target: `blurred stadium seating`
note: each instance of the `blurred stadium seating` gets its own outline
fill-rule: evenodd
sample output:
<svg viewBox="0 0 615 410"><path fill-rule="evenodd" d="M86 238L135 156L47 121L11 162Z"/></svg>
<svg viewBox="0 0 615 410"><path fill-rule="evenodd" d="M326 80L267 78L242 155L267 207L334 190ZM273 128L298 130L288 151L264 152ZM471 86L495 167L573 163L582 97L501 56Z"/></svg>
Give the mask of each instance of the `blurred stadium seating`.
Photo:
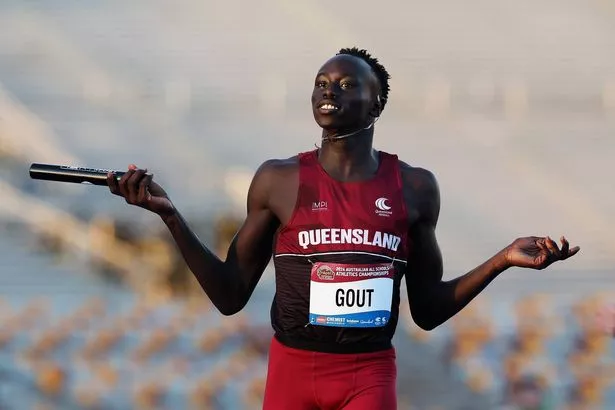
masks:
<svg viewBox="0 0 615 410"><path fill-rule="evenodd" d="M615 152L615 6L599 0L455 2L392 1L376 5L376 12L349 2L224 1L56 2L5 0L0 3L0 325L0 409L259 408L265 379L269 304L274 291L271 270L267 272L243 315L224 319L210 307L159 222L153 216L128 207L101 188L29 181L26 170L31 161L118 168L134 162L153 171L204 240L223 255L243 213L247 184L260 161L310 149L318 139L307 101L317 66L342 46L356 45L372 50L392 73L391 97L377 129L377 148L397 152L403 160L435 171L442 189L442 211L438 231L448 278L465 272L516 237L531 234L565 235L583 247L579 257L543 272L510 271L458 316L434 332L423 332L410 321L406 301L396 341L399 359L400 409L476 409L513 408L522 400L543 399L545 409L615 409L612 341L595 322L596 312L615 300L612 276L615 262L612 234L615 224L612 162Z"/></svg>

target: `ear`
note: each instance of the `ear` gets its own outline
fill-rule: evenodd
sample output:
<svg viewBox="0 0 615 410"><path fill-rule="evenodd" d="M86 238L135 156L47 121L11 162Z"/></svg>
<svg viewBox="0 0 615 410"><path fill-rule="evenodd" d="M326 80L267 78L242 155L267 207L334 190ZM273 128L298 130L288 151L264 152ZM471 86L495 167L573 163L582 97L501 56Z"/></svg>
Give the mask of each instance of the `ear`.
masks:
<svg viewBox="0 0 615 410"><path fill-rule="evenodd" d="M378 100L375 102L373 107L371 111L370 112L370 116L377 118L380 116L382 109L381 100L380 95L377 95L376 99Z"/></svg>

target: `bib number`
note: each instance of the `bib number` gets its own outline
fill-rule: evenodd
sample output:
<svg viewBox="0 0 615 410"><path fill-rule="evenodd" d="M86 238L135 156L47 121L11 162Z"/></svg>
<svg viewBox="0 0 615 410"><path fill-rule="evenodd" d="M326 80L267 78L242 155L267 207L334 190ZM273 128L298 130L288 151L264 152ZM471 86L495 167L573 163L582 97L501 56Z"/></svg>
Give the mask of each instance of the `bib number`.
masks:
<svg viewBox="0 0 615 410"><path fill-rule="evenodd" d="M392 264L353 264L315 263L311 270L310 293L309 324L317 326L348 327L368 328L385 326L390 320L395 272Z"/></svg>

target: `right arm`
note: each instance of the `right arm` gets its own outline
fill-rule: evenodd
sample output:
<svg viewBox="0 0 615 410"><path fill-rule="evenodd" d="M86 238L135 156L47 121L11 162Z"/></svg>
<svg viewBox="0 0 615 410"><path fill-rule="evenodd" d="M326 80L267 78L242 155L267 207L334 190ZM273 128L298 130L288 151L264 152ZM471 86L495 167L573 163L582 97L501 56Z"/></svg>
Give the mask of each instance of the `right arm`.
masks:
<svg viewBox="0 0 615 410"><path fill-rule="evenodd" d="M143 207L159 214L173 237L185 261L212 302L223 315L232 315L240 311L246 305L271 258L275 233L279 225L278 217L269 208L269 199L275 173L274 160L263 163L256 173L249 189L247 203L247 217L232 241L224 261L219 258L201 242L182 216L174 207L160 186L154 183L151 176L144 171L131 168L114 187L114 181L111 176L109 181L112 192L125 197L128 203ZM135 191L140 193L130 195Z"/></svg>

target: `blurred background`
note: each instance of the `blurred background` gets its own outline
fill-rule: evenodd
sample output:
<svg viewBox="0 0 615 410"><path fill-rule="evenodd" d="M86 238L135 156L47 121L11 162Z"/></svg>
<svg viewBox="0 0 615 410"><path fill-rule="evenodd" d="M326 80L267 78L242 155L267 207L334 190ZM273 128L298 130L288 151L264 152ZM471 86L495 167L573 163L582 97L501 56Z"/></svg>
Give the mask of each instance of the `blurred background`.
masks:
<svg viewBox="0 0 615 410"><path fill-rule="evenodd" d="M543 271L509 270L458 316L434 331L425 333L412 324L405 299L395 342L398 352L400 409L615 409L613 342L595 320L598 311L615 302L614 184L615 122L615 3L608 0L469 0L352 2L151 0L147 1L1 0L0 5L0 409L258 409L261 405L270 335L269 308L275 288L269 268L247 308L228 319L215 311L191 276L159 218L129 206L103 188L29 180L27 170L31 161L125 170L129 162L152 171L202 239L222 256L245 213L245 196L252 174L262 161L312 149L320 137L308 103L316 70L341 47L356 46L370 50L392 74L390 100L376 128L376 148L399 154L406 162L432 170L440 181L442 209L438 231L448 279L467 272L521 235L565 235L583 250L576 258Z"/></svg>

